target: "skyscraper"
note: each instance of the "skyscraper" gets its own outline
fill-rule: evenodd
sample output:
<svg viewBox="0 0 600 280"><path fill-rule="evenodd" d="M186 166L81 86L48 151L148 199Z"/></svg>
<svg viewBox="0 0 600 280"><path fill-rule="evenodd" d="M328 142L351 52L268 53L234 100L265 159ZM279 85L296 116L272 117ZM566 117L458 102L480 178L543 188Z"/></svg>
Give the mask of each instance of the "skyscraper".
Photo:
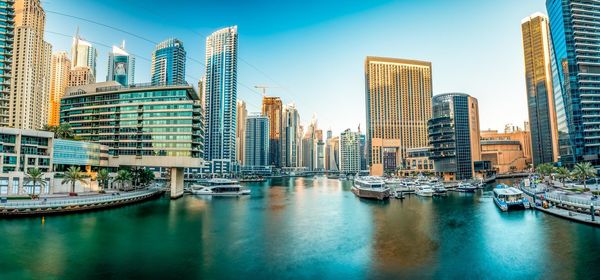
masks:
<svg viewBox="0 0 600 280"><path fill-rule="evenodd" d="M246 121L245 142L244 149L245 147L245 166L257 167L269 165L269 119L265 116L258 114L254 114L247 117Z"/></svg>
<svg viewBox="0 0 600 280"><path fill-rule="evenodd" d="M339 151L340 155L340 172L351 174L355 174L360 171L360 134L356 132L352 132L349 128L340 134L340 147Z"/></svg>
<svg viewBox="0 0 600 280"><path fill-rule="evenodd" d="M270 152L269 158L270 162L269 164L276 167L281 167L281 149L282 123L282 100L278 97L270 97L264 96L262 102L262 114L269 118L270 128L269 133L270 131L270 144L269 146Z"/></svg>
<svg viewBox="0 0 600 280"><path fill-rule="evenodd" d="M0 28L2 30L2 36L0 36L0 54L3 58L0 62L0 127L8 126L9 122L9 105L11 73L14 37L13 35L14 25L14 1L10 0L2 0L0 3Z"/></svg>
<svg viewBox="0 0 600 280"><path fill-rule="evenodd" d="M474 175L474 162L480 160L481 154L480 135L478 105L477 99L462 93L448 93L434 96L432 102L432 117L428 122L429 143L432 148L430 157L434 162L434 168L436 173L445 180L458 180L471 179Z"/></svg>
<svg viewBox="0 0 600 280"><path fill-rule="evenodd" d="M90 72L93 77L92 82L95 82L97 75L96 70L97 56L97 51L95 47L89 42L80 37L79 33L79 29L78 27L76 33L73 39L71 52L72 58L71 57L72 68L85 67L89 68Z"/></svg>
<svg viewBox="0 0 600 280"><path fill-rule="evenodd" d="M213 33L206 39L205 104L206 113L205 116L205 157L206 161L221 160L229 161L230 164L234 163L237 158L235 152L236 142L237 92L237 57L238 41L237 26L224 28Z"/></svg>
<svg viewBox="0 0 600 280"><path fill-rule="evenodd" d="M391 58L375 57L367 57L365 62L366 98L367 147L369 163L372 175L382 175L387 172L395 172L402 164L403 160L406 156L406 149L411 148L427 146L427 122L431 116L431 100L432 92L431 63L429 62Z"/></svg>
<svg viewBox="0 0 600 280"><path fill-rule="evenodd" d="M330 171L339 171L339 165L340 141L340 137L335 137L331 136L326 140L325 159L326 167L325 165L325 170Z"/></svg>
<svg viewBox="0 0 600 280"><path fill-rule="evenodd" d="M95 83L95 78L90 68L85 66L80 67L71 68L69 72L68 83L68 87L70 87L86 85Z"/></svg>
<svg viewBox="0 0 600 280"><path fill-rule="evenodd" d="M529 117L531 128L533 159L534 165L556 162L558 159L558 134L554 104L554 100L550 56L550 36L549 31L548 18L540 13L536 13L522 20L521 25L523 40L528 107L529 111Z"/></svg>
<svg viewBox="0 0 600 280"><path fill-rule="evenodd" d="M585 0L546 0L546 6L548 11L551 37L551 60L554 94L557 119L560 161L568 165L581 161L588 161L595 165L600 164L600 112L598 108L598 100L600 96L600 84L597 79L600 74L600 42L598 34L600 27L600 2ZM532 132L535 124L531 123Z"/></svg>
<svg viewBox="0 0 600 280"><path fill-rule="evenodd" d="M174 38L170 38L158 44L155 49L152 55L151 76L151 81L153 85L181 85L186 83L185 76L186 51L185 50L183 44L180 40Z"/></svg>
<svg viewBox="0 0 600 280"><path fill-rule="evenodd" d="M40 129L48 123L48 116L52 46L44 40L45 13L39 0L17 0L14 5L15 15L14 50L12 64L12 71L11 90L9 106L9 126L25 129Z"/></svg>
<svg viewBox="0 0 600 280"><path fill-rule="evenodd" d="M294 104L289 104L284 107L282 121L282 133L281 138L282 143L281 147L282 160L281 165L285 167L299 167L301 159L300 149L303 135L300 126L300 116Z"/></svg>
<svg viewBox="0 0 600 280"><path fill-rule="evenodd" d="M108 72L106 80L109 81L116 81L125 86L132 84L134 84L135 66L135 57L131 55L125 51L125 41L123 41L120 47L113 46L111 51L108 56Z"/></svg>
<svg viewBox="0 0 600 280"><path fill-rule="evenodd" d="M61 51L52 55L50 84L49 115L48 125L57 126L60 122L60 101L66 92L69 81L69 76L71 65L71 61L69 60L67 52Z"/></svg>
<svg viewBox="0 0 600 280"><path fill-rule="evenodd" d="M237 100L237 110L236 133L236 150L237 160L242 166L246 163L244 161L245 151L244 147L245 143L246 123L247 114L248 114L246 107L246 103L241 100Z"/></svg>

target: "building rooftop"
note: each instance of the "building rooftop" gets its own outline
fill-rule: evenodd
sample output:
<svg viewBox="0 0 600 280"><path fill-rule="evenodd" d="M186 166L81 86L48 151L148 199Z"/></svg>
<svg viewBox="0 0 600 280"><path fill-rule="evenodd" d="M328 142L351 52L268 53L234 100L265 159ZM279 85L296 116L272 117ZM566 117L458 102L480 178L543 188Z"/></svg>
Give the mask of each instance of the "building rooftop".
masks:
<svg viewBox="0 0 600 280"><path fill-rule="evenodd" d="M367 64L371 62L378 62L389 63L400 64L415 65L422 66L431 67L431 62L426 61L414 60L395 58L383 57L371 56L367 56L366 59L365 63Z"/></svg>

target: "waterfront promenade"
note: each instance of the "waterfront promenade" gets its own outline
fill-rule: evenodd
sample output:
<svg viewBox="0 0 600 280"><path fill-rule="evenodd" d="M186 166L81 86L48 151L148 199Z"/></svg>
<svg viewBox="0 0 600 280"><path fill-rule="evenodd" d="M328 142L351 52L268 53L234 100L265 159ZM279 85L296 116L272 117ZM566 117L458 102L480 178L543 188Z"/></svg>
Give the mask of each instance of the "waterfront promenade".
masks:
<svg viewBox="0 0 600 280"><path fill-rule="evenodd" d="M115 207L143 201L156 197L162 193L163 189L154 188L130 192L116 192L99 195L89 195L74 197L49 197L48 199L30 200L16 200L0 203L0 217L25 216L55 214L77 212Z"/></svg>

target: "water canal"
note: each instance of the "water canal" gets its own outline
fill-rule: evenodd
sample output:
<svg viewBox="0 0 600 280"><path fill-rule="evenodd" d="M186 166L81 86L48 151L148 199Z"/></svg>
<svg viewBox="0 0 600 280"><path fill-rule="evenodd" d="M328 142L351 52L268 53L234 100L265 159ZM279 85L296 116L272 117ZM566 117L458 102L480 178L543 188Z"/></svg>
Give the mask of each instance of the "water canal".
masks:
<svg viewBox="0 0 600 280"><path fill-rule="evenodd" d="M248 185L252 190L251 196L238 198L205 198L189 196L174 201L164 198L122 208L70 215L35 218L0 220L0 279L111 279L176 277L180 279L249 278L346 279L415 278L486 278L491 279L538 278L600 278L600 229L568 221L532 210L503 213L497 209L488 193L465 194L453 193L444 198L423 198L411 196L402 201L377 202L358 199L350 191L351 183L319 177L281 179Z"/></svg>

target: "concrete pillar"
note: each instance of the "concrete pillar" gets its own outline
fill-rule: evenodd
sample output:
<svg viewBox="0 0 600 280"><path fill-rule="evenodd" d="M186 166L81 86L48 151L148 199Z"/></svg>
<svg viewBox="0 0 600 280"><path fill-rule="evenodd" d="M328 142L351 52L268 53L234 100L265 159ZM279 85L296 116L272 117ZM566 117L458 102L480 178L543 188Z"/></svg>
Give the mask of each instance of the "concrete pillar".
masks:
<svg viewBox="0 0 600 280"><path fill-rule="evenodd" d="M180 167L172 167L171 170L171 176L170 174L171 180L170 186L171 194L171 199L175 199L179 198L183 196L184 180L184 169Z"/></svg>

